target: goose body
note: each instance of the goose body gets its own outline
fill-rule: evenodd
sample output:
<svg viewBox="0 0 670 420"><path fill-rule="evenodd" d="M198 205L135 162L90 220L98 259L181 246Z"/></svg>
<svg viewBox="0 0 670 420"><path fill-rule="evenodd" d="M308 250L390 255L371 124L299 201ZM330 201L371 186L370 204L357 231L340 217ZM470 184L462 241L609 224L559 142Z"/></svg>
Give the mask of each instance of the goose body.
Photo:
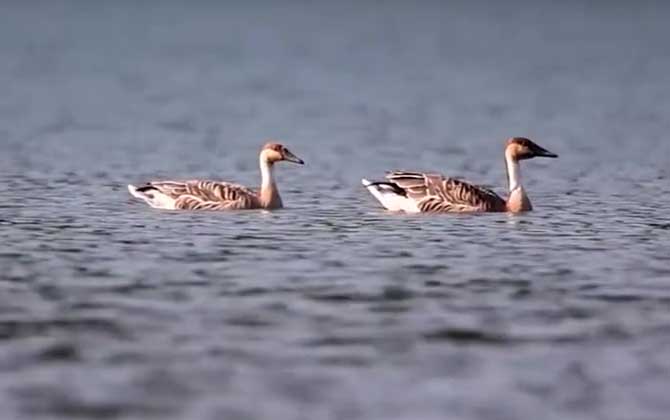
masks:
<svg viewBox="0 0 670 420"><path fill-rule="evenodd" d="M259 160L262 182L259 190L253 190L238 184L220 181L199 180L181 181L157 181L149 182L139 188L128 184L130 194L144 201L153 208L176 210L233 210L256 209L280 209L283 205L274 177L274 163L281 161L287 161L300 164L305 163L281 144L271 142L266 144L262 149L259 156Z"/></svg>
<svg viewBox="0 0 670 420"><path fill-rule="evenodd" d="M509 196L504 199L489 189L482 186L474 185L458 179L447 177L441 174L406 171L395 171L387 173L385 181L373 182L363 179L362 183L375 198L387 209L393 211L402 211L410 213L493 212L522 212L532 210L532 205L522 185L519 161L536 157L558 157L526 138L516 137L508 140L505 150L505 159L508 178Z"/></svg>

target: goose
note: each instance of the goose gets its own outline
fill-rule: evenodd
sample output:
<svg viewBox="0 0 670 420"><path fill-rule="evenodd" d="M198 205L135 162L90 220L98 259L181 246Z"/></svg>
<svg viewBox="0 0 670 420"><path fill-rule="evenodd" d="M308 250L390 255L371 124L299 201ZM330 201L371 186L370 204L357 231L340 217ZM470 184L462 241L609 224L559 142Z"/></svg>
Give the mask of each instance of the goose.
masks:
<svg viewBox="0 0 670 420"><path fill-rule="evenodd" d="M557 158L557 155L541 147L526 137L514 137L507 140L504 154L507 172L509 193L507 201L486 187L471 184L458 179L446 177L437 173L427 173L408 171L393 171L386 174L386 181L372 182L362 178L362 183L368 190L387 210L412 213L491 212L505 212L518 213L532 210L533 208L524 188L521 183L520 161L537 157Z"/></svg>
<svg viewBox="0 0 670 420"><path fill-rule="evenodd" d="M281 144L274 142L267 142L260 151L259 160L262 182L259 192L240 185L227 182L204 180L176 181L153 181L139 187L128 185L128 189L131 195L144 201L153 208L177 210L232 210L255 209L275 209L282 208L283 204L273 174L274 164L281 161L286 161L301 165L305 163Z"/></svg>

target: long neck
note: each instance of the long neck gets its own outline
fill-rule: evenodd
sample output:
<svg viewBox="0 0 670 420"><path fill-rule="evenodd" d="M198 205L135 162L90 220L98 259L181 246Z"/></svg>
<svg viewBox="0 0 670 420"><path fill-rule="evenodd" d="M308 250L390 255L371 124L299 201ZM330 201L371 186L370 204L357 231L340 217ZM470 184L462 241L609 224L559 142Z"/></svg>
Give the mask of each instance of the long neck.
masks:
<svg viewBox="0 0 670 420"><path fill-rule="evenodd" d="M505 158L508 180L508 185L509 193L507 203L507 210L511 212L520 212L533 210L529 199L526 194L521 182L521 175L520 166L518 160L512 156L509 152L505 152Z"/></svg>
<svg viewBox="0 0 670 420"><path fill-rule="evenodd" d="M518 160L512 156L509 152L505 152L505 159L508 181L508 188L510 193L519 188L522 188L521 181L521 175L520 166Z"/></svg>
<svg viewBox="0 0 670 420"><path fill-rule="evenodd" d="M259 200L260 198L260 203L263 208L277 208L282 206L281 199L274 178L273 164L263 157L262 155L259 162L262 179Z"/></svg>

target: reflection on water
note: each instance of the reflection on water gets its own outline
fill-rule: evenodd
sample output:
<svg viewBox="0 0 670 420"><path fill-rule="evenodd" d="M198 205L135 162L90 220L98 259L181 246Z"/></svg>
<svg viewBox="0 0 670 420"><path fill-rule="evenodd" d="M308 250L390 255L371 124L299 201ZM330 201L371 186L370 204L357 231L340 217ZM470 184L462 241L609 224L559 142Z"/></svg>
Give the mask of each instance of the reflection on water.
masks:
<svg viewBox="0 0 670 420"><path fill-rule="evenodd" d="M663 3L586 5L425 3L242 4L114 3L94 6L75 1L7 4L0 16L0 192L0 400L8 417L355 419L435 418L664 419L668 410L670 330L669 181L670 145L667 141L670 62L666 52L668 7ZM360 177L379 177L388 169L438 170L504 190L502 150L505 137L527 135L562 156L554 162L523 162L524 181L537 211L522 215L386 215L360 185ZM149 209L128 196L125 185L160 177L225 179L251 185L258 183L256 152L267 137L279 138L308 162L304 168L284 166L277 170L286 209L277 212L173 213Z"/></svg>

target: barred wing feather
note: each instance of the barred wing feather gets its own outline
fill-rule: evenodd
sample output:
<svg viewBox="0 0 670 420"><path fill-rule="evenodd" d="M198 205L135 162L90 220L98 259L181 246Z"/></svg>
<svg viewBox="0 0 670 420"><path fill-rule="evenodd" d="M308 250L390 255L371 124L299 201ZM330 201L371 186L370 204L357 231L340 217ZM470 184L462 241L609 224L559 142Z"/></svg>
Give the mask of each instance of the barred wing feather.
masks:
<svg viewBox="0 0 670 420"><path fill-rule="evenodd" d="M144 191L154 189L167 196L175 200L175 209L201 210L245 209L258 207L258 201L257 194L253 191L243 186L236 184L224 182L210 181L187 181L183 182L175 181L162 181L158 182L151 182L142 187L138 188L138 191Z"/></svg>
<svg viewBox="0 0 670 420"><path fill-rule="evenodd" d="M506 211L506 202L491 190L453 178L449 178L439 174L402 171L387 173L386 178L404 190L409 198L415 201L420 211L432 213L457 212Z"/></svg>

